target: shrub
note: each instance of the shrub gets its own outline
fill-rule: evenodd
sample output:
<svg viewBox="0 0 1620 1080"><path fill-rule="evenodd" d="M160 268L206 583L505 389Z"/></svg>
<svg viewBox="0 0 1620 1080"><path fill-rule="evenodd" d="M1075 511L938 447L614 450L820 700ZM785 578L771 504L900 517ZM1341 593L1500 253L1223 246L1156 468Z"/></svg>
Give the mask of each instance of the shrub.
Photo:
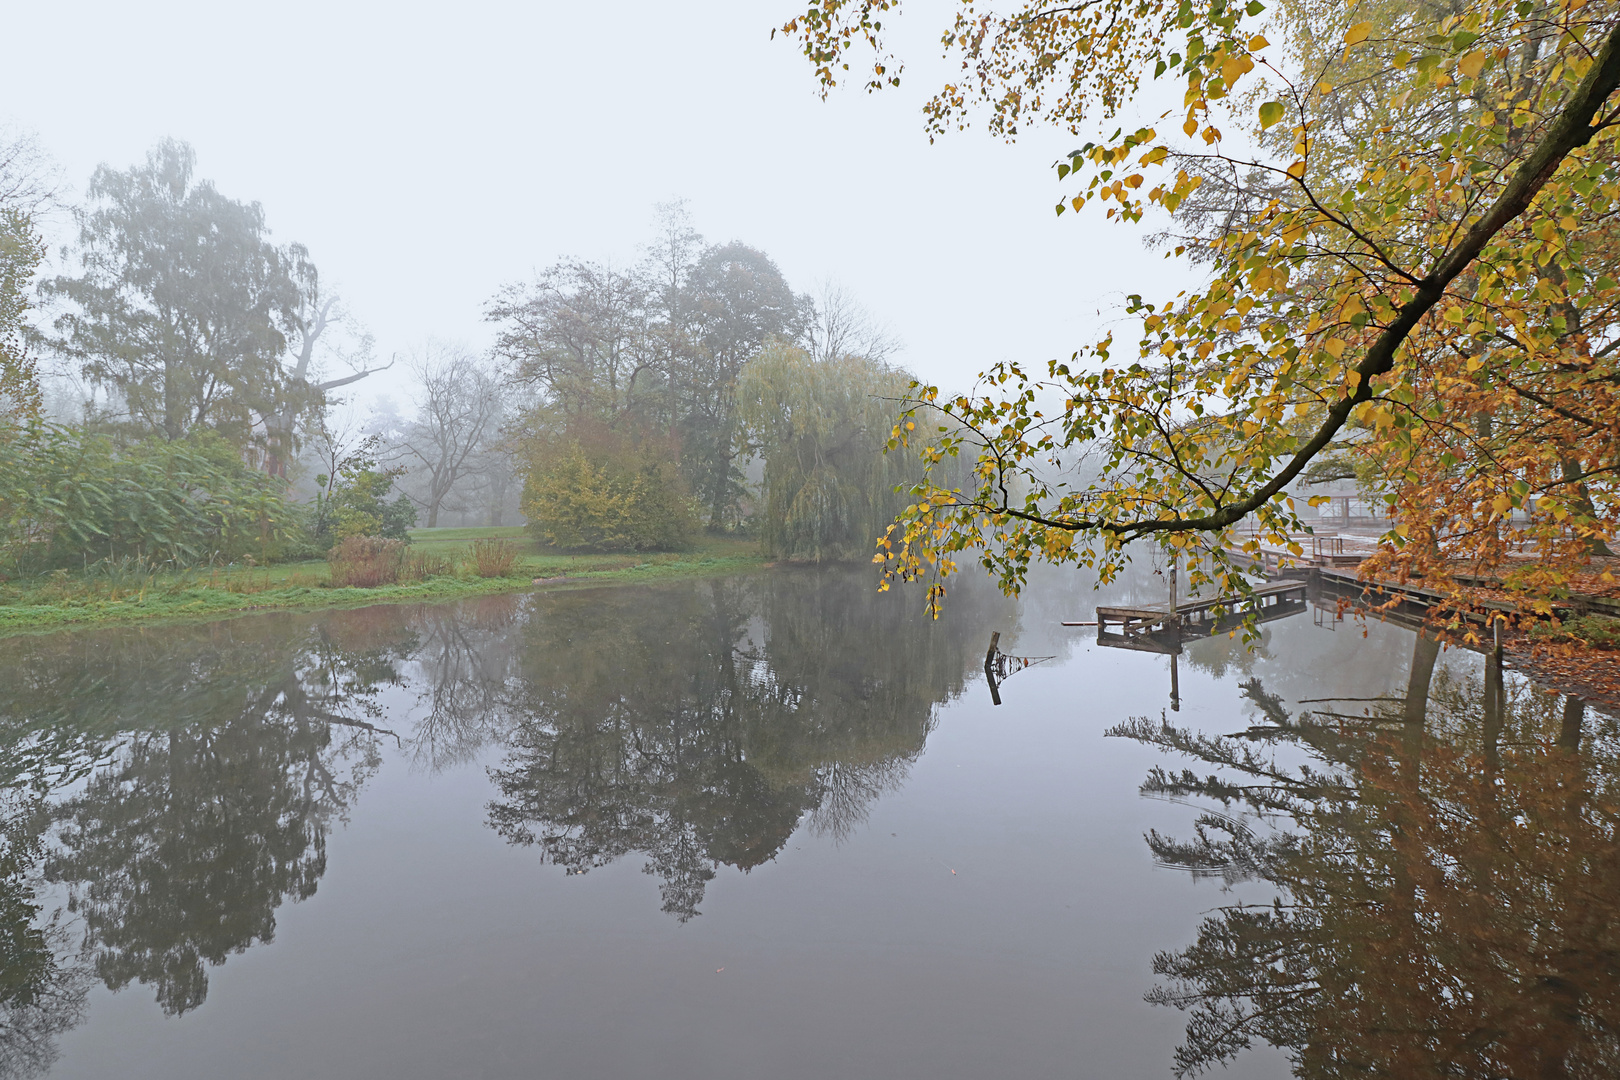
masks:
<svg viewBox="0 0 1620 1080"><path fill-rule="evenodd" d="M587 449L576 439L565 444L560 453L542 452L532 461L522 497L522 508L536 537L557 548L594 551L670 550L690 545L698 520L670 449L648 441L636 446L608 443Z"/></svg>
<svg viewBox="0 0 1620 1080"><path fill-rule="evenodd" d="M275 559L296 525L294 508L285 500L283 483L244 464L237 450L214 433L203 431L173 442L154 439L121 448L107 438L64 426L36 425L0 441L0 565L26 572L105 561L134 560L148 566L175 567L236 560L252 553L262 561Z"/></svg>
<svg viewBox="0 0 1620 1080"><path fill-rule="evenodd" d="M414 551L407 554L402 571L402 579L410 581L423 581L430 577L451 575L455 573L456 565L455 559Z"/></svg>
<svg viewBox="0 0 1620 1080"><path fill-rule="evenodd" d="M1598 615L1585 615L1566 618L1555 628L1551 623L1536 623L1530 630L1531 639L1547 641L1567 641L1583 643L1598 649L1620 650L1620 619Z"/></svg>
<svg viewBox="0 0 1620 1080"><path fill-rule="evenodd" d="M508 540L485 538L473 541L471 547L473 563L477 575L484 578L503 577L508 575L514 567L518 553L516 545Z"/></svg>
<svg viewBox="0 0 1620 1080"><path fill-rule="evenodd" d="M352 536L372 536L409 542L408 529L416 524L416 509L406 496L399 495L391 501L385 501L402 469L381 469L377 467L378 440L372 436L351 454L338 463L334 475L316 475L317 495L308 510L309 519L307 528L313 543L322 549Z"/></svg>
<svg viewBox="0 0 1620 1080"><path fill-rule="evenodd" d="M371 536L357 536L343 539L331 551L328 557L332 587L351 587L370 588L397 583L405 569L406 559L406 545L400 540Z"/></svg>

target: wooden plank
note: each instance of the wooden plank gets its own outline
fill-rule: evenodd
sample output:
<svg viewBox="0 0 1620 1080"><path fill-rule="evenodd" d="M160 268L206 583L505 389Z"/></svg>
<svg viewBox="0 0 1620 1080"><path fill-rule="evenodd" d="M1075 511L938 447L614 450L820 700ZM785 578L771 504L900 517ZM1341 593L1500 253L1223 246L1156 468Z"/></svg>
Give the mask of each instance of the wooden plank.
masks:
<svg viewBox="0 0 1620 1080"><path fill-rule="evenodd" d="M1097 612L1116 618L1161 618L1169 613L1167 605L1129 606L1098 606Z"/></svg>

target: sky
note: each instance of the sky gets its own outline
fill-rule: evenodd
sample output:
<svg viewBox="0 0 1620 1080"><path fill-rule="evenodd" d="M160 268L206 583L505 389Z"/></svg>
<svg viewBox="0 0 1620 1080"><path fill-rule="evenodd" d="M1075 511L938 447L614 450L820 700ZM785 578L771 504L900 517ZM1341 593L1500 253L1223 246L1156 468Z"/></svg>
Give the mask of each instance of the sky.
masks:
<svg viewBox="0 0 1620 1080"><path fill-rule="evenodd" d="M165 135L192 143L199 171L230 197L261 202L276 242L301 241L386 356L407 356L431 339L485 348L493 333L481 310L495 290L565 256L631 262L652 232L655 203L685 197L697 229L713 242L740 240L768 252L799 292L833 277L856 295L905 346L896 359L932 382L956 388L999 359L1043 363L1096 339L1130 291L1161 295L1169 265L1141 248L1139 229L1053 210L1063 191L1052 165L1081 140L1046 130L1010 146L978 129L928 142L920 105L947 72L936 43L946 4L921 4L899 21L897 41L908 64L900 90L871 95L846 87L821 100L810 66L772 27L794 12L791 1L428 4L290 0L273 6L148 2L15 5L4 16L9 48L0 117L36 134L74 194L100 162L128 168ZM366 395L410 399L403 365L365 382Z"/></svg>

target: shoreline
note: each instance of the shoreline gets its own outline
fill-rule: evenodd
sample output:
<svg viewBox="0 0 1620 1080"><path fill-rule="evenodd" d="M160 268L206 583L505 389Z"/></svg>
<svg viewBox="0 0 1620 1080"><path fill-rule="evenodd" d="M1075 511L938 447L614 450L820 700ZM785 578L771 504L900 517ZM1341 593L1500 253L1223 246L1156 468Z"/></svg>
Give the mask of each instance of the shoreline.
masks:
<svg viewBox="0 0 1620 1080"><path fill-rule="evenodd" d="M259 612L339 610L377 605L435 603L499 594L635 584L742 573L766 568L768 561L764 556L697 551L689 553L661 554L629 566L586 568L557 575L552 567L519 566L520 574L498 578L437 576L418 583L365 588L293 584L244 593L209 584L169 591L158 585L133 597L67 599L55 604L0 604L0 636L158 623L209 621Z"/></svg>

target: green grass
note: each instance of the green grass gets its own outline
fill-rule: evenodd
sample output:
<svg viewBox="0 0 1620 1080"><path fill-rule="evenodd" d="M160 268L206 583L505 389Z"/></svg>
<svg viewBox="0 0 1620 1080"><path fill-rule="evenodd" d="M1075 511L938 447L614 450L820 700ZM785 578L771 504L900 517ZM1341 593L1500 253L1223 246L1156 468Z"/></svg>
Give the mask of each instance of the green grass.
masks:
<svg viewBox="0 0 1620 1080"><path fill-rule="evenodd" d="M0 634L78 626L217 617L246 611L342 608L384 603L433 602L504 592L608 585L741 572L764 565L755 541L705 537L686 552L584 555L564 554L539 548L518 526L501 528L412 530L413 549L463 562L455 574L430 578L419 583L369 588L330 588L328 565L321 560L258 567L235 567L160 574L54 574L0 585ZM512 539L521 551L510 577L478 578L462 559L472 540L487 537ZM535 585L533 579L563 579Z"/></svg>

